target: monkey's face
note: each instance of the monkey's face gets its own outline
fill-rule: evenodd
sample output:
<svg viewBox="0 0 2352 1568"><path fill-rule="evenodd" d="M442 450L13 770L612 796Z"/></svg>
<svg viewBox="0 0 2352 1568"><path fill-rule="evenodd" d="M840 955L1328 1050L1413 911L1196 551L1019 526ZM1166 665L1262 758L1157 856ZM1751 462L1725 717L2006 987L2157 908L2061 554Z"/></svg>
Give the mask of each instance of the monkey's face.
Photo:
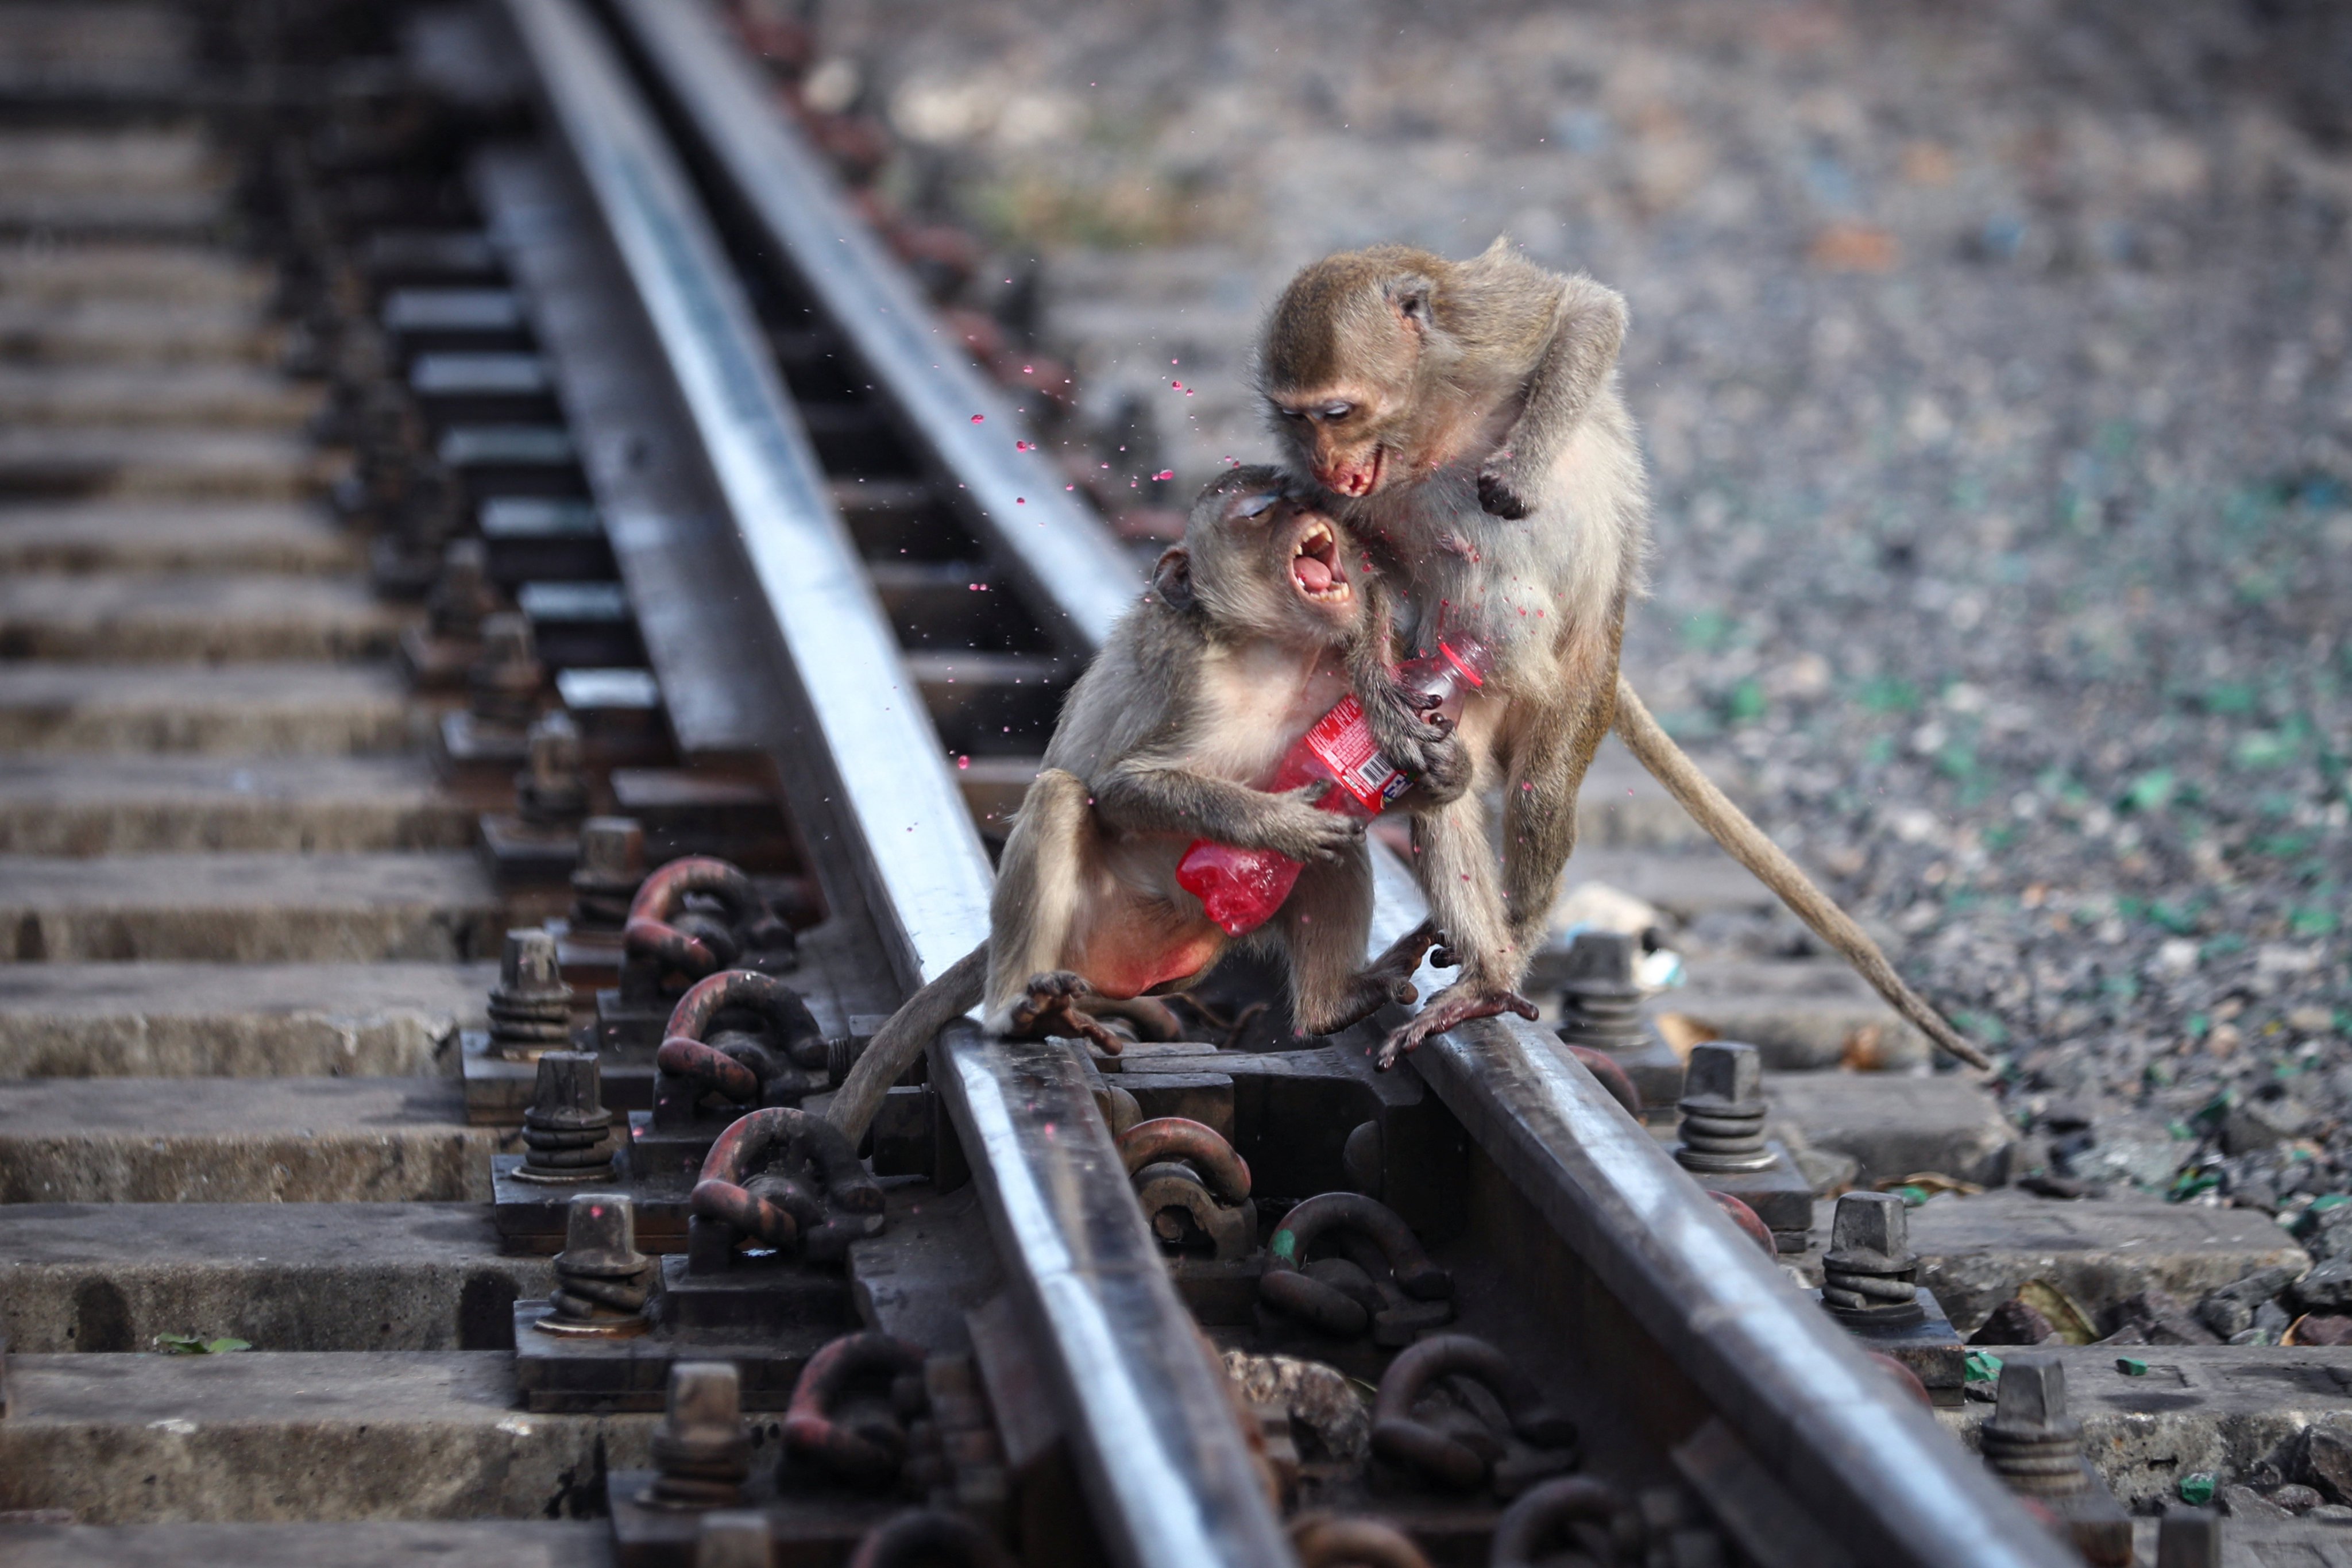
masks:
<svg viewBox="0 0 2352 1568"><path fill-rule="evenodd" d="M1412 468L1415 455L1408 432L1428 333L1426 282L1418 279L1364 278L1338 296L1280 308L1261 351L1261 386L1267 401L1272 428L1295 462L1334 495L1357 500L1375 494Z"/></svg>
<svg viewBox="0 0 2352 1568"><path fill-rule="evenodd" d="M1353 580L1358 569L1347 560L1349 539L1336 520L1273 488L1252 488L1203 495L1188 525L1185 542L1164 554L1154 582L1160 594L1181 607L1198 605L1218 626L1313 642L1339 641L1351 631L1362 610Z"/></svg>
<svg viewBox="0 0 2352 1568"><path fill-rule="evenodd" d="M1391 398L1384 387L1349 383L1270 400L1276 431L1297 464L1310 472L1320 485L1337 495L1356 500L1374 494L1394 475L1397 455L1387 438L1391 426Z"/></svg>

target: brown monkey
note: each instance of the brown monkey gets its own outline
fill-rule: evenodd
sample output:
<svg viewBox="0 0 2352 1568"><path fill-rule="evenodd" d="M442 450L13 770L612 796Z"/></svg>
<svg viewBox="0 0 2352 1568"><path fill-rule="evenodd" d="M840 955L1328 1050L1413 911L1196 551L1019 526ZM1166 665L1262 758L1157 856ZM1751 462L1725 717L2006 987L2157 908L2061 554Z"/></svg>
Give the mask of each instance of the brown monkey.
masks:
<svg viewBox="0 0 2352 1568"><path fill-rule="evenodd" d="M1586 278L1568 279L1531 266L1499 241L1480 258L1459 263L1400 246L1338 255L1307 268L1286 289L1266 326L1258 372L1278 436L1328 491L1368 549L1403 579L1399 630L1409 648L1428 653L1441 636L1473 634L1487 644L1495 673L1460 719L1475 786L1448 799L1426 799L1414 815L1415 868L1459 975L1383 1048L1382 1060L1468 1018L1536 1008L1515 990L1538 942L1574 839L1574 800L1591 754L1613 720L1619 645L1646 542L1646 494L1631 420L1613 385L1626 316L1621 298ZM1486 837L1482 791L1499 785L1505 793L1504 863L1498 886Z"/></svg>
<svg viewBox="0 0 2352 1568"><path fill-rule="evenodd" d="M1646 545L1647 495L1632 421L1614 384L1627 316L1622 297L1591 279L1537 268L1500 240L1466 263L1398 246L1336 255L1304 268L1281 295L1264 332L1258 375L1277 434L1374 554L1404 579L1400 628L1409 647L1425 653L1441 636L1468 632L1487 642L1496 672L1459 721L1475 769L1473 789L1454 797L1433 790L1414 812L1416 871L1460 976L1382 1047L1384 1066L1435 1031L1505 1010L1536 1014L1515 989L1538 942L1575 839L1575 800L1591 755L1612 725L1717 837L1938 1044L1979 1067L1984 1060L1896 976L1882 952L1718 794L1702 795L1703 778L1633 700L1620 721L1619 647ZM1504 861L1498 888L1486 835L1483 790L1504 791Z"/></svg>
<svg viewBox="0 0 2352 1568"><path fill-rule="evenodd" d="M1119 1042L1079 1005L1089 995L1120 1000L1180 988L1212 967L1233 942L1175 879L1176 863L1194 838L1276 850L1305 864L1297 887L1271 921L1239 940L1287 956L1297 1026L1308 1033L1331 1033L1415 992L1409 980L1434 939L1433 927L1408 937L1365 966L1373 889L1361 822L1315 806L1320 785L1275 795L1261 789L1292 745L1341 698L1355 689L1392 762L1431 773L1437 795L1465 788L1469 771L1457 743L1423 720L1389 677L1391 603L1379 576L1350 562L1340 524L1291 499L1276 469L1235 468L1202 491L1181 543L1160 556L1148 595L1119 623L1071 693L1005 846L992 900L990 942L929 984L877 1033L828 1115L856 1136L885 1090L945 1023L984 1002L983 1023L995 1033L1081 1035L1115 1052Z"/></svg>

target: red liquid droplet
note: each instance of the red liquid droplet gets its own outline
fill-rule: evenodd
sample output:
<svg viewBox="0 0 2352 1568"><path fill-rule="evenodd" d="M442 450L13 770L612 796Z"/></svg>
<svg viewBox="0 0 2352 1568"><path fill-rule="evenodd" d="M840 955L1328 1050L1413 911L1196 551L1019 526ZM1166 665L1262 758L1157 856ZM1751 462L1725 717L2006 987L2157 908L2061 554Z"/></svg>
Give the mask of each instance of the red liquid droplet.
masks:
<svg viewBox="0 0 2352 1568"><path fill-rule="evenodd" d="M984 416L981 414L974 414L971 418L971 422L976 425L984 422Z"/></svg>
<svg viewBox="0 0 2352 1568"><path fill-rule="evenodd" d="M1153 476L1154 481L1164 481L1172 479L1174 476L1172 469L1160 471Z"/></svg>

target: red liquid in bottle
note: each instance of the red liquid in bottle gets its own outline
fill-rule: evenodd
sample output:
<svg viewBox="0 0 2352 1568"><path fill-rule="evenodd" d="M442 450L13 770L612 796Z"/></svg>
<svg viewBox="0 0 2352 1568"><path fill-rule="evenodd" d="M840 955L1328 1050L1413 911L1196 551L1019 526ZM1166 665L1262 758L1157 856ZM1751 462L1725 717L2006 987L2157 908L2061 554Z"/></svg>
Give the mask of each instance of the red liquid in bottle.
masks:
<svg viewBox="0 0 2352 1568"><path fill-rule="evenodd" d="M1320 781L1330 786L1316 803L1318 808L1370 820L1412 783L1378 751L1358 700L1351 694L1336 704L1288 752L1266 789L1276 794ZM1243 935L1270 920L1286 898L1303 868L1300 863L1273 850L1238 848L1202 838L1190 845L1176 868L1178 884L1202 900L1205 914L1230 936ZM1401 684L1441 699L1437 713L1456 720L1468 694L1483 685L1486 651L1475 638L1460 637L1440 643L1438 653L1405 663L1398 671Z"/></svg>

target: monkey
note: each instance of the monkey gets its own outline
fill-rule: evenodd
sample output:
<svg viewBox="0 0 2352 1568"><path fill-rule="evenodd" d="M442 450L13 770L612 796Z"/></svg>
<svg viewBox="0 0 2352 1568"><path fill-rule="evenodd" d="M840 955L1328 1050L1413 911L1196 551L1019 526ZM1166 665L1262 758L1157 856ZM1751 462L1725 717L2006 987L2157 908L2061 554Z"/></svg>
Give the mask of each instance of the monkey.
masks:
<svg viewBox="0 0 2352 1568"><path fill-rule="evenodd" d="M1436 936L1427 925L1364 963L1372 910L1371 868L1361 821L1316 806L1322 784L1274 794L1261 788L1297 741L1344 695L1358 695L1377 743L1434 799L1467 789L1471 772L1457 741L1393 683L1389 659L1392 604L1381 576L1349 560L1349 542L1338 521L1294 499L1286 475L1254 466L1230 470L1202 490L1181 542L1160 556L1148 588L1072 689L1006 841L992 895L989 940L919 992L877 1031L827 1112L836 1125L858 1137L886 1090L943 1025L980 1003L985 1027L1003 1036L1077 1035L1115 1054L1121 1044L1082 1004L1179 990L1210 970L1234 942L1175 880L1177 863L1193 839L1277 851L1304 865L1296 887L1270 921L1238 941L1287 957L1296 1026L1306 1034L1335 1033L1388 1005L1416 999L1411 979Z"/></svg>
<svg viewBox="0 0 2352 1568"><path fill-rule="evenodd" d="M1383 568L1402 578L1398 634L1408 648L1429 653L1442 638L1474 636L1486 645L1493 673L1461 714L1458 738L1472 756L1473 787L1412 812L1413 864L1457 976L1381 1047L1384 1066L1433 1033L1507 1010L1533 1019L1538 1010L1516 989L1545 928L1559 875L1574 846L1574 798L1593 752L1612 722L1619 647L1646 547L1647 500L1632 421L1615 388L1614 367L1627 321L1622 298L1590 279L1562 277L1531 265L1501 241L1467 263L1395 245L1334 256L1304 268L1279 297L1262 334L1257 377L1278 440ZM1499 885L1486 836L1482 794L1499 784L1505 793L1504 855Z"/></svg>
<svg viewBox="0 0 2352 1568"><path fill-rule="evenodd" d="M1979 1067L1985 1060L1900 980L1881 952L1672 745L1622 681L1618 666L1628 606L1641 592L1648 525L1646 479L1615 371L1629 319L1623 298L1589 277L1556 274L1525 260L1500 237L1481 256L1461 263L1402 245L1337 254L1304 268L1280 295L1262 331L1256 376L1274 431L1290 463L1310 475L1380 566L1402 579L1399 633L1408 647L1428 653L1442 637L1473 636L1486 645L1494 673L1461 713L1458 738L1472 754L1472 787L1413 803L1414 866L1457 978L1383 1043L1379 1060L1387 1067L1430 1035L1507 1010L1533 1019L1538 1010L1516 989L1539 941L1576 837L1575 799L1593 753L1612 727L1710 831L1940 1046ZM1486 833L1485 791L1499 786L1505 798L1500 884Z"/></svg>

